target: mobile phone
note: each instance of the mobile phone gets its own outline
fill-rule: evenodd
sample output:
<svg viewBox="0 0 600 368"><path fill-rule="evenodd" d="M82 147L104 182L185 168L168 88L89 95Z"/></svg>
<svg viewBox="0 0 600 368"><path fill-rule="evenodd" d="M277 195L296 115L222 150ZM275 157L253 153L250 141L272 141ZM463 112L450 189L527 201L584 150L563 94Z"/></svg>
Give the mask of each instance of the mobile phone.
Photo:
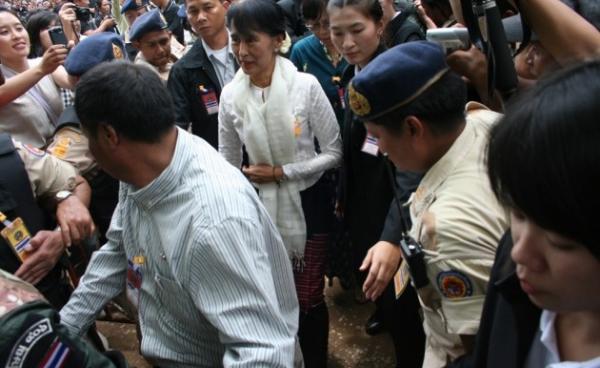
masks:
<svg viewBox="0 0 600 368"><path fill-rule="evenodd" d="M55 27L51 27L48 31L52 44L56 45L60 44L65 46L66 47L68 43L67 39L61 26L53 26Z"/></svg>

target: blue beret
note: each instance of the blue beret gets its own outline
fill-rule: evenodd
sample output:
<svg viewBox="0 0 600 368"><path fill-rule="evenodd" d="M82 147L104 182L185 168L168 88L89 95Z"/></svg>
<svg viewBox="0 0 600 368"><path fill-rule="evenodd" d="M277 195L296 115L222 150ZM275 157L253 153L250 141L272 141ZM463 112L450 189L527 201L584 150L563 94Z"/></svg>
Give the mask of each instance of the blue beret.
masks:
<svg viewBox="0 0 600 368"><path fill-rule="evenodd" d="M80 76L95 66L103 62L118 59L126 59L126 55L124 43L120 36L112 32L104 32L92 35L84 39L72 49L66 59L64 66L68 74L76 76Z"/></svg>
<svg viewBox="0 0 600 368"><path fill-rule="evenodd" d="M425 41L415 41L398 45L386 51L375 58L353 78L348 87L348 93L349 105L354 113L363 120L370 120L378 118L410 102L420 95L430 86L442 77L448 70L445 53L439 45Z"/></svg>
<svg viewBox="0 0 600 368"><path fill-rule="evenodd" d="M151 11L143 14L136 19L131 27L129 31L129 39L132 41L138 40L146 34L150 32L163 30L168 28L168 24L159 9L155 9Z"/></svg>
<svg viewBox="0 0 600 368"><path fill-rule="evenodd" d="M128 11L131 10L136 10L148 4L148 0L125 0L121 8L120 13L123 14Z"/></svg>

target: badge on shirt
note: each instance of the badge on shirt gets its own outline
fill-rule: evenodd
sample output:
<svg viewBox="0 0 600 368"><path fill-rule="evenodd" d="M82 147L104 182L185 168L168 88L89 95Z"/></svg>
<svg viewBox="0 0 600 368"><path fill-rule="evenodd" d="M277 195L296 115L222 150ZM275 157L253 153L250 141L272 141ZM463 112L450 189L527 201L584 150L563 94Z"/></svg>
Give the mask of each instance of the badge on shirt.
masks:
<svg viewBox="0 0 600 368"><path fill-rule="evenodd" d="M403 261L394 277L394 286L396 298L397 300L402 295L405 290L411 279L410 276L409 268L407 263Z"/></svg>
<svg viewBox="0 0 600 368"><path fill-rule="evenodd" d="M142 267L145 262L144 256L135 256L132 260L128 259L127 278L127 283L126 281L127 288L126 292L128 300L137 308L139 308L140 289L141 289L143 277L142 276Z"/></svg>
<svg viewBox="0 0 600 368"><path fill-rule="evenodd" d="M52 147L51 151L52 155L53 155L58 158L63 159L67 156L68 151L71 144L71 138L67 137L60 137L54 147Z"/></svg>
<svg viewBox="0 0 600 368"><path fill-rule="evenodd" d="M345 91L343 87L338 87L337 89L338 95L340 102L341 108L344 109L346 108L345 101Z"/></svg>
<svg viewBox="0 0 600 368"><path fill-rule="evenodd" d="M294 121L294 134L295 138L297 138L301 135L302 131L301 123L299 118L297 116Z"/></svg>
<svg viewBox="0 0 600 368"><path fill-rule="evenodd" d="M439 273L436 278L438 287L441 292L445 297L450 299L467 297L472 295L473 291L472 283L468 277L459 271L453 270L445 271Z"/></svg>
<svg viewBox="0 0 600 368"><path fill-rule="evenodd" d="M201 98L208 115L212 115L218 113L219 106L216 94L214 90L205 88L204 85L199 85L198 89L200 90Z"/></svg>
<svg viewBox="0 0 600 368"><path fill-rule="evenodd" d="M364 142L361 150L363 152L373 156L378 156L379 149L378 144L378 139L374 137L367 133L367 135Z"/></svg>
<svg viewBox="0 0 600 368"><path fill-rule="evenodd" d="M21 218L17 218L12 222L4 221L3 223L6 227L0 232L2 236L11 247L13 251L20 260L22 262L26 260L29 254L28 252L30 245L31 236Z"/></svg>

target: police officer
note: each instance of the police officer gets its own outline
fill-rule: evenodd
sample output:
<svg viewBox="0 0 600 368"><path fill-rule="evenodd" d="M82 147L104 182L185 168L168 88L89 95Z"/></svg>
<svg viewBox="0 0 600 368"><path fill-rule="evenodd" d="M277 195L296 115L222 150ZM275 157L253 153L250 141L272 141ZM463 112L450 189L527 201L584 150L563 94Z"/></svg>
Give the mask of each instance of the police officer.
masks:
<svg viewBox="0 0 600 368"><path fill-rule="evenodd" d="M125 0L121 8L120 13L124 16L129 27L131 27L137 18L143 14L149 11L148 0ZM125 42L127 53L129 60L134 60L136 55L137 55L138 51L132 44L129 37L130 29L125 32Z"/></svg>
<svg viewBox="0 0 600 368"><path fill-rule="evenodd" d="M424 276L412 280L418 291L424 314L424 326L426 333L426 352L423 366L429 368L442 367L471 348L474 336L477 332L488 280L498 241L508 225L507 215L492 193L487 179L483 157L489 128L500 116L479 104L467 103L465 117L466 89L460 77L449 70L442 49L430 42L418 41L397 46L378 56L353 79L348 90L350 107L365 123L370 134L378 140L379 149L388 156L398 169L424 173L423 179L409 201L411 218L413 224L410 234L422 247ZM411 256L402 263L394 281L397 294L401 294L410 279L409 274L417 275L418 267ZM393 273L374 274L371 269L364 286L367 295L388 284ZM369 252L371 257L400 259L401 247L374 248Z"/></svg>
<svg viewBox="0 0 600 368"><path fill-rule="evenodd" d="M187 19L199 38L183 58L176 63L171 70L167 85L175 106L176 118L176 124L182 128L187 130L191 124L192 133L203 138L216 149L218 148L218 104L223 86L232 80L238 68L232 49L229 33L226 27L225 18L226 10L229 5L229 0L186 0Z"/></svg>
<svg viewBox="0 0 600 368"><path fill-rule="evenodd" d="M0 242L0 267L33 284L40 290L52 305L58 308L65 304L68 299L70 289L64 277L63 266L58 262L65 248L82 241L93 233L94 225L86 207L89 202L90 188L83 178L77 175L71 166L40 150L12 140L8 134L4 133L0 135L0 212L2 236ZM39 205L40 200L49 203L55 210L56 218L59 228L55 231L55 223ZM28 246L24 236L25 227L32 236Z"/></svg>
<svg viewBox="0 0 600 368"><path fill-rule="evenodd" d="M112 214L118 200L118 181L110 177L99 168L95 159L89 150L87 138L82 133L79 119L76 114L74 105L66 108L57 123L56 131L47 148L47 152L58 158L71 164L90 184L92 191L90 207L91 214L99 228L101 240L108 228ZM119 35L112 33L102 33L85 38L71 51L64 64L66 70L73 85L76 85L81 75L102 62L125 59L125 47Z"/></svg>
<svg viewBox="0 0 600 368"><path fill-rule="evenodd" d="M166 82L172 65L184 55L185 51L185 47L178 42L173 36L164 17L157 8L138 17L130 29L129 34L129 38L133 45L139 52L135 59L135 64L144 64L157 72L161 79Z"/></svg>
<svg viewBox="0 0 600 368"><path fill-rule="evenodd" d="M160 11L162 13L168 24L168 28L179 42L183 45L185 43L184 36L184 32L182 21L178 15L179 9L179 5L173 0L152 0L152 2Z"/></svg>

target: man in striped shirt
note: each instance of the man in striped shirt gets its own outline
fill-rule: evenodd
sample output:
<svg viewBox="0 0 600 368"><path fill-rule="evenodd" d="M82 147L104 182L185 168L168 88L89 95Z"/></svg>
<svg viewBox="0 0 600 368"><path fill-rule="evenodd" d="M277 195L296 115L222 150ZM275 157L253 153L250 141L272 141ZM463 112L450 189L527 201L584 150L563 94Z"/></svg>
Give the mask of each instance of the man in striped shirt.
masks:
<svg viewBox="0 0 600 368"><path fill-rule="evenodd" d="M76 109L93 155L104 170L121 181L119 200L107 236L108 242L93 255L85 275L69 302L61 311L62 322L73 332L81 334L88 328L104 305L123 290L126 282L137 302L142 337L141 352L153 365L164 367L218 366L233 367L291 367L293 363L298 319L298 307L289 259L279 235L252 187L238 170L231 166L205 141L175 127L173 105L158 76L149 69L124 62L102 64L84 75L77 86Z"/></svg>

